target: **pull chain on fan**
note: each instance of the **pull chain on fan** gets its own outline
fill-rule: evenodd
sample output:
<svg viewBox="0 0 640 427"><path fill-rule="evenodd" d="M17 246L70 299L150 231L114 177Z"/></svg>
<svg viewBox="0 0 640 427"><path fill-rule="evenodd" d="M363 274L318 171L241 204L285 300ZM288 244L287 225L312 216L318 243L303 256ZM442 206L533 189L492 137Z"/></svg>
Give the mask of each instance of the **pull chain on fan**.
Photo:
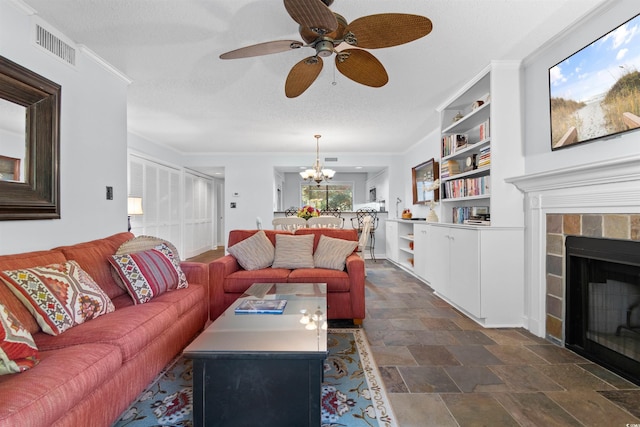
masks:
<svg viewBox="0 0 640 427"><path fill-rule="evenodd" d="M391 47L408 43L428 35L432 30L432 22L426 17L411 14L387 13L361 17L348 24L345 18L329 9L334 0L283 0L285 8L293 20L299 24L299 33L305 43L295 40L282 40L261 43L237 49L220 55L220 59L235 59L274 54L310 46L316 53L295 64L288 75L285 84L285 93L287 97L292 98L299 96L315 81L322 70L323 59L335 54L334 78L332 84L336 85L335 70L357 83L372 87L383 87L388 81L388 75L384 67L377 58L366 50ZM336 49L342 42L355 47L337 51Z"/></svg>

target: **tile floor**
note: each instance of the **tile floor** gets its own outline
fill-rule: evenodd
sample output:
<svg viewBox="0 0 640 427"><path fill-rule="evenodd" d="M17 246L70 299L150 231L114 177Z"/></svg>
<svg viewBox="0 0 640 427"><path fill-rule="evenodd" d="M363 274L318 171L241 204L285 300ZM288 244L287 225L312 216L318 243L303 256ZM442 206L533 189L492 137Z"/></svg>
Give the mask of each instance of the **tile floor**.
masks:
<svg viewBox="0 0 640 427"><path fill-rule="evenodd" d="M367 317L363 323L400 427L457 426L621 426L640 425L640 388L577 355L518 328L484 329L434 295L428 286L387 261L367 261Z"/></svg>

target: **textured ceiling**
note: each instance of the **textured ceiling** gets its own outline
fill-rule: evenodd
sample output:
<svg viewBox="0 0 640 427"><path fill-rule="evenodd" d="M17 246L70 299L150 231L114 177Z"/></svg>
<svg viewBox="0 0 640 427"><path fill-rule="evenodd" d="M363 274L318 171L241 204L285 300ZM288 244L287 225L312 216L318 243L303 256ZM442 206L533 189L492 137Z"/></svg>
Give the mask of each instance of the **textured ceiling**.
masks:
<svg viewBox="0 0 640 427"><path fill-rule="evenodd" d="M334 69L333 58L325 58L324 68L316 82L299 98L287 99L284 93L285 79L292 66L314 52L308 48L265 56L225 61L218 58L221 53L255 43L287 39L300 40L295 23L278 0L25 0L46 21L77 43L84 44L133 80L128 93L128 125L131 132L186 153L231 152L307 152L315 148L314 133L322 134L321 147L323 153L353 152L384 153L402 152L419 141L438 125L436 108L459 87L481 70L493 59L522 59L605 0L336 0L330 8L350 21L365 15L388 12L411 13L430 17L434 30L428 36L405 45L370 51L385 65L390 82L382 88L370 88L348 80Z"/></svg>

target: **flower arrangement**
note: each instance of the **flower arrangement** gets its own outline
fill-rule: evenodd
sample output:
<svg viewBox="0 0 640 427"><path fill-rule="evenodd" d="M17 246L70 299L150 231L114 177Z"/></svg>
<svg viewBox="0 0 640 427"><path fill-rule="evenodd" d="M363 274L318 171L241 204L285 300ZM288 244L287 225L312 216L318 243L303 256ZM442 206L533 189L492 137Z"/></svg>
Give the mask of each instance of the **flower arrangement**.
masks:
<svg viewBox="0 0 640 427"><path fill-rule="evenodd" d="M306 205L297 210L297 216L303 218L307 220L312 217L318 217L320 214L319 210L311 206Z"/></svg>

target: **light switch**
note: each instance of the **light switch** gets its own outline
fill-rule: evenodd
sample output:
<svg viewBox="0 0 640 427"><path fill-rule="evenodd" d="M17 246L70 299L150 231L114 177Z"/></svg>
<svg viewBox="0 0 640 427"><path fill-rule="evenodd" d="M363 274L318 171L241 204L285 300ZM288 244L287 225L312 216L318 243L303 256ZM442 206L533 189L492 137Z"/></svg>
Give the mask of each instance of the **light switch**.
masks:
<svg viewBox="0 0 640 427"><path fill-rule="evenodd" d="M111 186L107 186L106 189L106 199L109 200L113 200L113 187Z"/></svg>

